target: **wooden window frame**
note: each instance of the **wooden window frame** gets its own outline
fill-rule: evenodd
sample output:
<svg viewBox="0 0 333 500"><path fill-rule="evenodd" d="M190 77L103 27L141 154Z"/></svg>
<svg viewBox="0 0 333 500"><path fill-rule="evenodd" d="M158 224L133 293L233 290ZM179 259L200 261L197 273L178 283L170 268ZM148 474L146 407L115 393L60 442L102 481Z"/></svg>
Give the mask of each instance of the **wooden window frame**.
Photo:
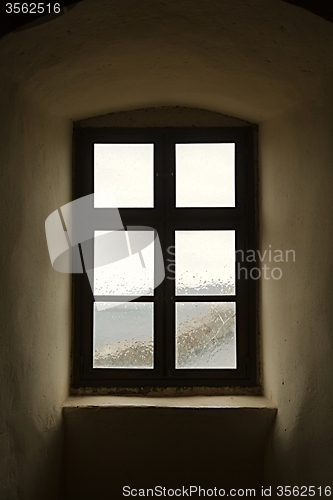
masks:
<svg viewBox="0 0 333 500"><path fill-rule="evenodd" d="M164 259L169 258L165 250L174 244L174 231L179 229L196 230L220 230L236 229L236 249L243 251L244 256L249 249L256 249L256 221L254 147L254 130L250 127L193 128L77 128L74 132L74 200L90 194L94 191L93 160L93 148L95 143L145 143L154 144L154 208L137 208L119 209L124 226L148 226L157 230L161 243ZM136 302L154 302L154 369L115 369L93 368L93 304L94 300L86 274L73 274L74 329L72 387L230 387L234 386L249 387L257 385L256 329L257 280L245 279L245 271L239 279L236 272L236 295L219 296L175 296L175 281L167 278L154 290L154 296L137 297ZM184 302L237 302L237 369L175 369L175 305L175 301ZM175 208L175 144L214 143L235 143L235 166L236 208ZM255 263L235 259L249 272Z"/></svg>

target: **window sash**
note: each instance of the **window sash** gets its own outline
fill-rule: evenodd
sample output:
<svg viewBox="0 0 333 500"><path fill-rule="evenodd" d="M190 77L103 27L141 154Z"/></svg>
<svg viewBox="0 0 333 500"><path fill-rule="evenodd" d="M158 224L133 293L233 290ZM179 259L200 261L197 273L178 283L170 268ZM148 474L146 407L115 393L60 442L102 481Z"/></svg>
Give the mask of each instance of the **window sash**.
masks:
<svg viewBox="0 0 333 500"><path fill-rule="evenodd" d="M124 226L148 226L157 230L165 257L169 258L165 250L174 244L175 230L221 230L234 229L236 233L236 250L255 249L255 194L252 127L239 128L169 129L77 129L75 136L75 199L93 193L93 143L154 143L154 208L123 208L119 210ZM154 290L154 296L142 296L133 301L154 303L154 331L155 369L92 369L93 351L93 297L86 275L73 275L74 297L74 359L73 386L121 386L125 387L150 386L250 386L256 384L256 281L236 278L236 295L201 296L197 295L175 296L174 280L166 279ZM175 369L175 302L225 302L237 302L237 369ZM188 143L214 143L232 142L236 144L236 208L175 208L175 144ZM249 270L250 264L242 261L241 265ZM107 230L108 228L99 227L94 230ZM103 301L108 301L107 296L103 296Z"/></svg>

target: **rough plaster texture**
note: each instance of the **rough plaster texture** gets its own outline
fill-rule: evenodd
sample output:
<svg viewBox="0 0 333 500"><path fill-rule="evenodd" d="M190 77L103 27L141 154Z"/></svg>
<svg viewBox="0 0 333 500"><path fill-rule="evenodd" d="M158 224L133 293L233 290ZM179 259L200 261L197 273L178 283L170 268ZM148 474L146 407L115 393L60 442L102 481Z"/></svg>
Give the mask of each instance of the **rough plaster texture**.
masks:
<svg viewBox="0 0 333 500"><path fill-rule="evenodd" d="M1 208L0 212L1 244L1 299L0 378L1 384L0 401L0 500L40 500L60 498L63 436L61 417L61 404L68 395L69 373L69 330L71 321L69 276L59 274L53 271L48 256L44 227L46 217L59 206L69 201L71 184L70 170L71 152L71 131L69 121L63 118L54 118L28 99L17 87L1 77L0 82L0 122Z"/></svg>
<svg viewBox="0 0 333 500"><path fill-rule="evenodd" d="M286 267L283 281L263 281L261 295L261 328L265 395L278 404L278 418L266 452L266 483L315 484L332 481L332 367L331 261L332 231L330 225L332 206L330 188L332 184L332 101L325 89L332 87L333 49L333 26L305 11L276 0L147 1L107 2L100 0L85 0L63 17L39 27L6 36L0 43L0 70L23 87L46 111L41 110L11 84L3 80L1 107L1 180L4 184L1 211L3 288L2 292L1 367L1 500L51 498L58 495L61 445L60 408L68 390L69 328L69 279L50 270L42 225L48 213L69 199L69 162L69 132L67 119L55 118L48 112L78 120L111 112L149 106L170 105L201 107L258 123L261 148L261 248L296 248L296 265ZM178 481L183 465L189 457L192 473L186 472L188 481L216 479L223 473L237 474L222 454L214 459L216 443L222 448L225 440L235 465L236 455L257 482L262 474L264 432L255 443L251 436L258 435L263 409L227 410L126 408L95 410L70 408L68 414L66 454L70 464L83 437L88 441L68 484L68 492L88 474L97 489L102 473L106 487L111 475L116 485L126 478L135 478L140 471L145 481L165 478L166 471L155 464L159 444L171 465L172 476ZM241 430L231 449L231 436L226 436L224 425ZM143 464L155 466L156 478L149 478ZM129 451L119 462L115 459L119 449ZM246 470L237 472L239 478L245 479Z"/></svg>
<svg viewBox="0 0 333 500"><path fill-rule="evenodd" d="M267 484L311 485L332 485L333 473L333 381L332 290L333 268L332 256L333 236L332 226L333 206L332 190L333 180L333 148L332 144L333 126L333 103L330 94L324 94L315 102L310 102L262 125L261 130L261 241L262 250L269 247L283 249L296 249L295 263L289 262L281 265L284 275L280 281L262 280L261 313L263 340L262 350L265 394L276 402L279 410L277 420L267 451ZM266 261L266 265L272 267L272 263Z"/></svg>

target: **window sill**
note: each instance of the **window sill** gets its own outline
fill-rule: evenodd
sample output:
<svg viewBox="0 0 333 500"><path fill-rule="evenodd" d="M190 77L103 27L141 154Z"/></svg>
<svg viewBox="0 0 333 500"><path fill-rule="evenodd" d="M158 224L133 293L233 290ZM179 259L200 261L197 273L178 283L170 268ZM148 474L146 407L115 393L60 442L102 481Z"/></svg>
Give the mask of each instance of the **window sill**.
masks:
<svg viewBox="0 0 333 500"><path fill-rule="evenodd" d="M149 407L156 408L179 408L226 409L256 409L265 410L274 416L277 411L277 407L272 401L261 396L210 396L156 397L123 396L77 396L71 397L62 405L65 412L74 408L94 409L99 408L124 408L128 407L145 408Z"/></svg>

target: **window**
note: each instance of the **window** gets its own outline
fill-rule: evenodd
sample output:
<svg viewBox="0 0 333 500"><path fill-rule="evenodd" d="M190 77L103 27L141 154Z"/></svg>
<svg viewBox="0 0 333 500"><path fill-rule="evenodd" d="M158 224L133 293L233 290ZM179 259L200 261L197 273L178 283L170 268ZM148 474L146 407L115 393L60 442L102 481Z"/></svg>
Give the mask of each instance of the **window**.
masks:
<svg viewBox="0 0 333 500"><path fill-rule="evenodd" d="M238 256L255 247L255 203L253 145L252 129L245 127L227 128L77 129L75 135L75 199L94 193L94 208L96 212L118 207L124 230L113 231L105 225L95 227L91 237L95 265L89 282L87 274L74 275L74 386L168 387L173 386L251 386L256 384L256 302L255 279L248 280L247 262L239 261ZM128 257L100 266L95 264L105 253L103 236L112 237L116 245L128 248ZM160 284L157 275L157 253L160 247L164 258L165 278ZM138 251L133 243L138 235L144 243ZM111 187L115 198L110 193Z"/></svg>

